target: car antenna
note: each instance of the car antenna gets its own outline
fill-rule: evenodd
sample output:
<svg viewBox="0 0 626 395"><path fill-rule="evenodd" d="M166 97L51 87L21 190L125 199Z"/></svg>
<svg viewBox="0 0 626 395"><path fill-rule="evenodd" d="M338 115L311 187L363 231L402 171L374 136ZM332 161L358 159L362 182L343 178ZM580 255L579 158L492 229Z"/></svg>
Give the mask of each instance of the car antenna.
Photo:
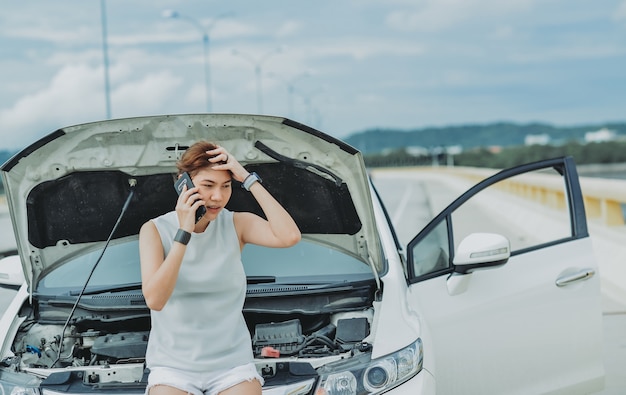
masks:
<svg viewBox="0 0 626 395"><path fill-rule="evenodd" d="M57 364L61 357L62 348L66 329L88 284L96 268L100 262L122 218L127 210L134 193L137 180L133 178L129 179L129 184L131 189L114 226L107 239L104 247L98 258L92 268L79 294L78 295L74 304L63 327L59 341L58 353L56 358L50 367L53 368Z"/></svg>

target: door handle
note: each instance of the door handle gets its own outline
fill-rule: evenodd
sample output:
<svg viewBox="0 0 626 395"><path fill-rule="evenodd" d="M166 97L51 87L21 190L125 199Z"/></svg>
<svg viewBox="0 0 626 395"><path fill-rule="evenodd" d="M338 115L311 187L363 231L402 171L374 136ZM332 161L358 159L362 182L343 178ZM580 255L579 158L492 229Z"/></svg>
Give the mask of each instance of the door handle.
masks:
<svg viewBox="0 0 626 395"><path fill-rule="evenodd" d="M557 278L555 283L558 287L562 287L579 281L586 280L590 278L596 274L594 269L587 268L571 274L567 274Z"/></svg>

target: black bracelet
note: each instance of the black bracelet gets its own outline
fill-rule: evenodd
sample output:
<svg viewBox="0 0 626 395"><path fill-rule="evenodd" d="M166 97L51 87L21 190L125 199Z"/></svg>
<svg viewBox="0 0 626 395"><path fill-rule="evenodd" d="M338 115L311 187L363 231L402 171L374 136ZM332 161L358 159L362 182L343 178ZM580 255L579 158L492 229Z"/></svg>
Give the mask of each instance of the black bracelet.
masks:
<svg viewBox="0 0 626 395"><path fill-rule="evenodd" d="M179 228L174 238L174 241L180 243L184 245L187 245L190 240L192 234Z"/></svg>

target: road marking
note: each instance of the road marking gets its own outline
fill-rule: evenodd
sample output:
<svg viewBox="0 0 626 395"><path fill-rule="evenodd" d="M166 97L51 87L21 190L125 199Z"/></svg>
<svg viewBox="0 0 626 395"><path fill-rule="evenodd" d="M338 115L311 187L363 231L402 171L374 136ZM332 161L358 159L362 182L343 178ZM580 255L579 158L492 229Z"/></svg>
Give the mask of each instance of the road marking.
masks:
<svg viewBox="0 0 626 395"><path fill-rule="evenodd" d="M399 224L402 219L405 209L408 204L411 197L412 191L412 183L409 183L404 184L408 186L407 187L397 208L392 219L392 222L395 228Z"/></svg>

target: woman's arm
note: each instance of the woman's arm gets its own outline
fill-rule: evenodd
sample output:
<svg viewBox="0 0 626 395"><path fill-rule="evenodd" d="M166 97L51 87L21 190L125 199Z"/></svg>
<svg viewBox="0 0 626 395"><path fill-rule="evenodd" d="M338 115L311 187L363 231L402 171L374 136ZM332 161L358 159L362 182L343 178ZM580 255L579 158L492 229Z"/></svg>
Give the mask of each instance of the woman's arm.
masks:
<svg viewBox="0 0 626 395"><path fill-rule="evenodd" d="M179 242L173 242L169 254L165 257L159 232L152 221L148 221L141 228L139 234L139 246L142 282L142 290L147 305L150 309L159 311L163 308L173 292L178 276L179 271L185 251L186 245ZM204 202L196 199L195 195L197 188L186 190L179 196L176 207L180 226L184 230L190 233L193 231L195 222L195 209Z"/></svg>
<svg viewBox="0 0 626 395"><path fill-rule="evenodd" d="M142 285L142 290L147 305L150 309L159 311L163 308L173 291L178 276L178 272L184 255L185 246L179 243L173 243L171 251L165 259L160 237L155 225L150 221L142 225L139 235L139 242L141 269Z"/></svg>
<svg viewBox="0 0 626 395"><path fill-rule="evenodd" d="M251 185L250 190L266 216L266 220L252 213L239 212L234 214L234 220L241 246L247 243L256 244L269 247L286 247L293 246L301 240L301 233L292 217L268 191L258 181ZM215 155L210 161L216 163L221 161L226 162L213 167L219 170L229 170L236 181L243 182L250 173L233 157L221 146L208 152L209 155Z"/></svg>

